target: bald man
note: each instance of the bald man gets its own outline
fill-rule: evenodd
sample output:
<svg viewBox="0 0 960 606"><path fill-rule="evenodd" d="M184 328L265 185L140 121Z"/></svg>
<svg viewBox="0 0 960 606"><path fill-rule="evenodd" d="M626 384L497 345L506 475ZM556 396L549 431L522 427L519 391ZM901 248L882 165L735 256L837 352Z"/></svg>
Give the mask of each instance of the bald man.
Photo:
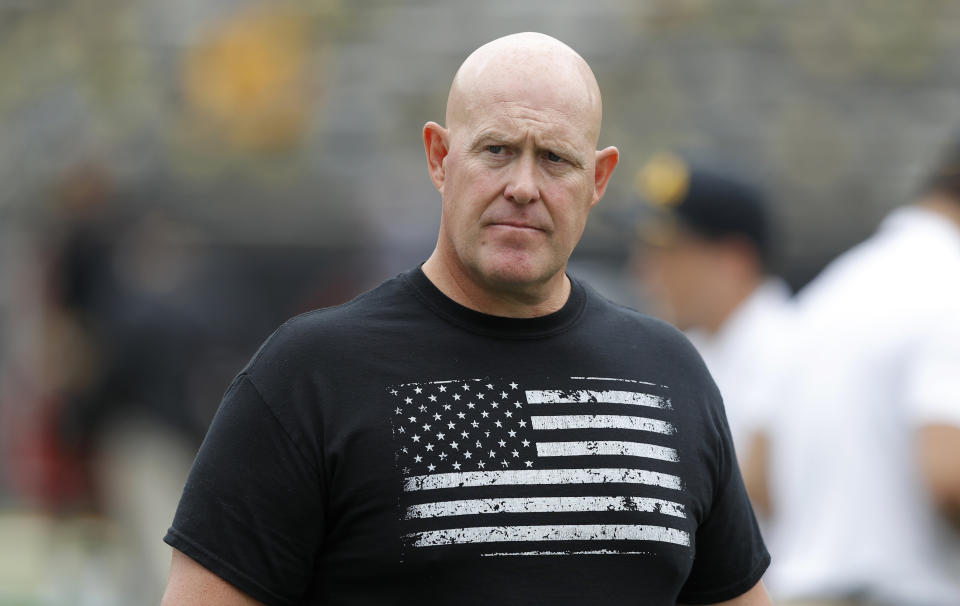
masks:
<svg viewBox="0 0 960 606"><path fill-rule="evenodd" d="M230 386L201 448L166 540L175 550L164 605L274 604L645 604L769 604L759 580L769 561L739 476L719 394L699 357L679 333L662 323L613 304L565 273L567 262L619 159L615 147L596 151L602 115L599 89L587 63L569 47L548 36L527 33L500 38L474 51L457 72L448 98L446 126L429 122L422 131L430 176L442 196L442 220L436 248L426 262L340 307L304 314L288 322L270 337Z"/></svg>

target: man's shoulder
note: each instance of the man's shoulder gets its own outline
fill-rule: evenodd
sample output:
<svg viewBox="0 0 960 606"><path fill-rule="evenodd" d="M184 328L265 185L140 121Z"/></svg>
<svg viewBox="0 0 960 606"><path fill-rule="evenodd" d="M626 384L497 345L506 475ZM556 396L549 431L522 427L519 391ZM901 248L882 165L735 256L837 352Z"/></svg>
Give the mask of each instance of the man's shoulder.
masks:
<svg viewBox="0 0 960 606"><path fill-rule="evenodd" d="M327 330L340 327L345 324L360 322L387 315L400 303L414 301L406 284L405 274L400 274L383 282L376 286L357 295L348 301L338 305L310 310L288 319L278 330L287 332Z"/></svg>
<svg viewBox="0 0 960 606"><path fill-rule="evenodd" d="M683 333L667 322L621 303L616 302L601 294L594 288L582 280L578 280L586 292L587 304L587 318L592 321L608 322L619 325L629 325L669 340L687 341Z"/></svg>
<svg viewBox="0 0 960 606"><path fill-rule="evenodd" d="M602 295L585 283L587 294L586 328L600 338L605 334L624 338L648 350L654 350L670 356L680 356L700 364L700 356L686 335L669 323L627 306L613 301Z"/></svg>
<svg viewBox="0 0 960 606"><path fill-rule="evenodd" d="M392 278L340 305L312 310L293 317L286 321L265 340L247 366L247 371L266 362L279 360L288 365L302 359L313 360L330 352L367 342L366 335L380 331L384 325L393 321L399 323L404 316L403 309L405 304L414 304L414 299L410 297L402 275Z"/></svg>
<svg viewBox="0 0 960 606"><path fill-rule="evenodd" d="M631 373L637 378L662 386L668 386L678 402L687 402L681 407L694 418L715 419L721 410L721 398L710 373L700 354L686 335L667 322L626 306L613 302L590 289L583 330L590 348L597 350L597 356L622 369L625 377Z"/></svg>

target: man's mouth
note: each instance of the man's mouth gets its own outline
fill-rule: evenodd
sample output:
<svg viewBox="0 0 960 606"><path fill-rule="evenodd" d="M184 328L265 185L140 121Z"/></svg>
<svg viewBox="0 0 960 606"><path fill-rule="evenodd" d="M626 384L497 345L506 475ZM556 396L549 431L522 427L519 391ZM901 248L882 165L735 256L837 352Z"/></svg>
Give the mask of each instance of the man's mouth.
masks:
<svg viewBox="0 0 960 606"><path fill-rule="evenodd" d="M500 221L489 224L490 226L497 227L511 228L514 229L532 231L543 231L543 230L533 225L516 221Z"/></svg>

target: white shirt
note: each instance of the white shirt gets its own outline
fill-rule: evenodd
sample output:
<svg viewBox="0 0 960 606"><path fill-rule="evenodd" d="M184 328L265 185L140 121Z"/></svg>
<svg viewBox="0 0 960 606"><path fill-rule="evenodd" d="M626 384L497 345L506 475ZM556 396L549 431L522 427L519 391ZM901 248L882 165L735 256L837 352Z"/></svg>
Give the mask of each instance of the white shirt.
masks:
<svg viewBox="0 0 960 606"><path fill-rule="evenodd" d="M950 532L933 510L920 478L916 452L916 427L929 422L960 424L960 229L945 218L928 210L909 207L892 212L875 235L838 258L799 296L793 378L771 428L771 488L775 515L769 542L774 562L765 579L775 599L830 598L859 595L897 605L960 605L960 579L948 569Z"/></svg>
<svg viewBox="0 0 960 606"><path fill-rule="evenodd" d="M722 395L736 451L739 457L745 456L751 435L765 424L775 402L773 398L779 394L779 379L783 372L784 333L788 325L786 319L791 305L789 288L780 279L770 278L763 283L726 319L718 332L712 335L699 331L690 331L686 334L702 356Z"/></svg>

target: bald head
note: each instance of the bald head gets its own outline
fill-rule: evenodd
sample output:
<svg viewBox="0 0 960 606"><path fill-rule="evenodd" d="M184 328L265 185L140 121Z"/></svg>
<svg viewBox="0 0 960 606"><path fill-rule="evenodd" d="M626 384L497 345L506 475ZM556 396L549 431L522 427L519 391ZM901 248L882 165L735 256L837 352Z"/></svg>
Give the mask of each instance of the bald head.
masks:
<svg viewBox="0 0 960 606"><path fill-rule="evenodd" d="M528 104L538 107L551 107L574 121L581 122L587 139L595 146L599 137L602 115L602 105L600 91L594 75L586 61L570 47L556 39L540 33L527 32L506 36L485 44L472 53L460 67L453 81L448 98L446 113L447 128L453 129L469 121L479 108L494 104Z"/></svg>

